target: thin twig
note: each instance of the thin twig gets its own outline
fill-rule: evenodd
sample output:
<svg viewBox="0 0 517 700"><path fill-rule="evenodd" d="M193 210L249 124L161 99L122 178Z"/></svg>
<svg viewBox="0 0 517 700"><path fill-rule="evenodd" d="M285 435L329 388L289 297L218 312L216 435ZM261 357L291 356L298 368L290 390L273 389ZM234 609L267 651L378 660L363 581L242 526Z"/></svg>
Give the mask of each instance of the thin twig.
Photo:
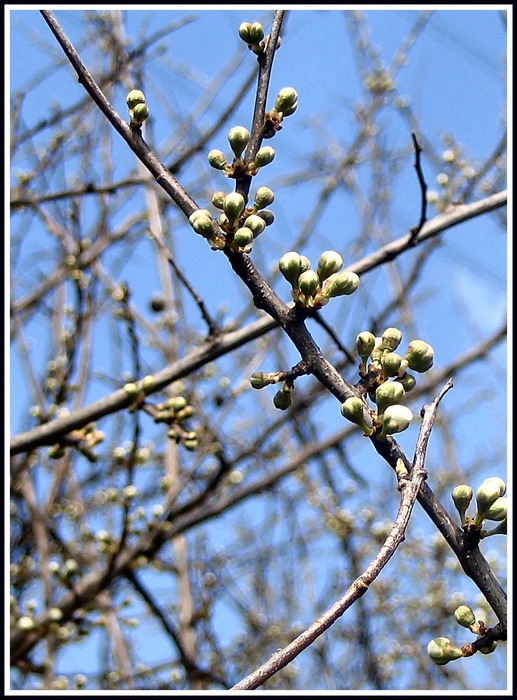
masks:
<svg viewBox="0 0 517 700"><path fill-rule="evenodd" d="M416 135L413 132L411 135L415 151L415 161L414 165L417 175L421 190L421 211L419 223L411 229L411 241L414 241L416 237L421 230L425 223L427 218L427 185L423 173L421 163L421 158L422 148L418 142Z"/></svg>

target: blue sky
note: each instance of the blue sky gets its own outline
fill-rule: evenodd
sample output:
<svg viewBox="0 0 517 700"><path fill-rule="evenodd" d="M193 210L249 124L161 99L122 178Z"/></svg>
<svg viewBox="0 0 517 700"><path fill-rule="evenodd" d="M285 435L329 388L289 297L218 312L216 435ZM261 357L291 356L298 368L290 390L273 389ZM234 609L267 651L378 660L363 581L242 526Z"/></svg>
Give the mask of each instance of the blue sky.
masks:
<svg viewBox="0 0 517 700"><path fill-rule="evenodd" d="M373 45L378 49L380 65L389 66L421 9L436 9L397 77L397 92L408 98L419 119L419 128L438 155L444 150L444 136L453 134L476 167L494 151L504 119L504 71L505 37L498 6L471 6L461 9L431 6L396 6L379 9L357 6L364 14ZM291 84L299 93L299 107L275 139L276 160L258 176L256 186L271 185L277 196L273 208L276 218L267 246L259 239L253 258L266 272L273 270L276 260L294 245L300 228L311 214L319 188L298 184L283 198L284 177L311 167L308 156L316 145L322 153L345 152L354 134L353 112L365 97L342 6L295 6L286 22L282 46L276 55L270 90L271 104L278 89ZM507 240L489 216L446 232L440 252L431 257L417 291L421 301L418 329L435 348L437 367L457 357L480 337L497 328L504 316L507 299ZM146 98L151 107L153 148L165 162L181 148L184 135L175 133L163 104L163 96L171 97L175 110L195 113L213 79L241 46L236 29L242 21L270 20L271 8L249 6L208 9L203 6L149 6L126 8L127 34L135 44L140 36L191 13L195 19L173 34L163 56L155 60L147 77ZM49 50L58 55L60 51L37 9L12 6L7 27L10 90L14 92L37 77L24 105L25 128L45 117L52 100L64 104L82 99L84 92L67 63L57 75L49 74ZM213 254L187 225L178 223L177 256L214 314L226 307L228 319L236 318L247 303L240 282L235 280L223 255ZM458 408L457 433L467 430L472 439L463 447L466 461L505 435L494 422L504 407L506 348L502 344L495 356L496 390L489 403L489 422L480 406L461 414L462 407L471 400L479 367L470 370L446 400ZM339 192L319 223L317 243L308 242L301 252L315 262L324 245L341 251L347 265L354 260L354 243L361 226L361 214L353 198ZM382 269L366 274L358 296L346 301L346 314L334 303L324 310L327 320L338 324L343 337L353 339L363 328L367 294L374 309L382 305L388 279ZM419 192L410 155L401 161L386 236L401 237L419 218ZM134 250L119 275L131 276L135 299L143 308L157 286L150 241L144 240ZM23 383L23 365L15 352L11 357L11 433L26 429L29 391L12 391ZM402 152L410 146L410 130L403 118L382 113L379 121L386 144ZM79 46L84 27L79 6L55 7L55 13L72 42ZM44 277L47 264L41 254L36 229L23 244L23 257L34 261L35 279ZM121 140L114 139L115 179L135 170L135 159ZM238 107L234 123L250 127L253 102L249 94ZM193 192L204 162L200 157L193 168L180 172L180 181ZM430 189L439 189L435 177L441 169L424 151L423 168ZM243 73L236 71L220 89L221 100L232 94ZM400 444L411 454L418 429L414 426L400 437ZM100 365L108 344L109 328L100 328L97 358ZM209 108L192 126L193 131L208 127L216 109ZM114 107L124 116L126 90L122 85L113 98ZM227 150L226 131L223 127L207 146ZM12 163L11 178L31 164L21 153ZM97 399L113 388L99 382L87 398ZM31 327L32 342L44 344L37 320ZM288 301L288 284L277 278L274 288ZM372 485L389 478L383 473L372 475ZM87 48L81 54L86 64L95 58ZM223 531L216 545L222 547L230 531ZM78 164L70 163L69 175L80 174ZM42 369L48 357L43 353L35 360ZM21 280L26 293L35 280ZM232 362L220 362L231 376ZM368 443L362 448L366 459L372 452ZM229 188L230 183L220 178L219 188ZM329 400L329 415L335 415L335 408ZM70 668L79 660L73 653ZM49 183L58 190L62 182ZM252 65L243 61L243 72ZM429 219L436 213L430 205Z"/></svg>

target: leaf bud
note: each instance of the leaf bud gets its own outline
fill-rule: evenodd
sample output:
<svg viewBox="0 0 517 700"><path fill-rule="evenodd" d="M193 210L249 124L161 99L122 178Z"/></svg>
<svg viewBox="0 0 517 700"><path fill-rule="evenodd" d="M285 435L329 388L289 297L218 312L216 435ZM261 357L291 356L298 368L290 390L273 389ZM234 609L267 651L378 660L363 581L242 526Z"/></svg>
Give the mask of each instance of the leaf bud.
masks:
<svg viewBox="0 0 517 700"><path fill-rule="evenodd" d="M501 479L489 478L484 481L476 491L476 498L478 514L475 519L477 520L486 513L498 498L500 498L502 490L501 481L504 487L504 483Z"/></svg>
<svg viewBox="0 0 517 700"><path fill-rule="evenodd" d="M212 221L208 216L201 215L196 218L195 219L192 225L193 230L200 235L206 238L210 238L214 232Z"/></svg>
<svg viewBox="0 0 517 700"><path fill-rule="evenodd" d="M165 405L165 408L176 412L184 409L188 404L187 399L180 395L179 396L175 396L168 399Z"/></svg>
<svg viewBox="0 0 517 700"><path fill-rule="evenodd" d="M243 22L239 27L238 32L241 39L247 43L250 43L250 31L252 26L251 23L247 22Z"/></svg>
<svg viewBox="0 0 517 700"><path fill-rule="evenodd" d="M149 109L145 103L138 103L132 111L132 121L136 123L141 123L147 119L149 115Z"/></svg>
<svg viewBox="0 0 517 700"><path fill-rule="evenodd" d="M460 484L453 489L452 493L452 497L454 504L460 515L462 525L466 523L465 514L471 502L473 495L473 491L471 487L465 484Z"/></svg>
<svg viewBox="0 0 517 700"><path fill-rule="evenodd" d="M386 381L377 387L375 394L375 401L378 407L378 415L383 414L386 408L391 405L399 403L405 393L403 386L398 381Z"/></svg>
<svg viewBox="0 0 517 700"><path fill-rule="evenodd" d="M266 224L264 220L258 215L253 214L245 219L244 226L250 229L253 233L254 237L258 236L265 230Z"/></svg>
<svg viewBox="0 0 517 700"><path fill-rule="evenodd" d="M250 379L250 383L253 388L257 389L261 389L274 383L275 383L275 376L271 373L260 372L256 372L251 375Z"/></svg>
<svg viewBox="0 0 517 700"><path fill-rule="evenodd" d="M213 205L219 210L223 210L224 202L226 195L223 191L218 191L213 193L212 198L211 200Z"/></svg>
<svg viewBox="0 0 517 700"><path fill-rule="evenodd" d="M207 157L209 165L214 168L218 170L223 170L227 166L227 162L226 157L222 151L214 149L209 152Z"/></svg>
<svg viewBox="0 0 517 700"><path fill-rule="evenodd" d="M414 376L406 372L403 377L399 377L398 380L403 386L406 393L412 390L416 385L416 380Z"/></svg>
<svg viewBox="0 0 517 700"><path fill-rule="evenodd" d="M334 251L324 251L321 255L318 261L317 268L317 272L322 282L335 273L341 270L344 264L342 256L338 253Z"/></svg>
<svg viewBox="0 0 517 700"><path fill-rule="evenodd" d="M330 275L324 282L322 288L323 294L328 298L344 295L352 295L357 289L360 281L358 275L353 272L342 271Z"/></svg>
<svg viewBox="0 0 517 700"><path fill-rule="evenodd" d="M145 103L145 97L143 92L139 90L133 90L128 93L126 98L126 102L129 109L133 109L139 104Z"/></svg>
<svg viewBox="0 0 517 700"><path fill-rule="evenodd" d="M491 521L502 521L507 519L508 511L508 499L505 497L498 497L492 504L489 508L484 514L484 518Z"/></svg>
<svg viewBox="0 0 517 700"><path fill-rule="evenodd" d="M427 343L420 340L412 340L409 344L405 354L405 358L408 362L410 368L415 371L421 373L425 372L432 367L434 360L434 349Z"/></svg>
<svg viewBox="0 0 517 700"><path fill-rule="evenodd" d="M453 660L463 657L463 654L462 650L454 645L451 640L445 637L439 637L432 640L428 645L427 650L428 654L434 663L438 665L444 665Z"/></svg>
<svg viewBox="0 0 517 700"><path fill-rule="evenodd" d="M238 248L244 248L248 246L253 243L254 237L253 233L251 229L247 227L241 227L235 232L233 240L234 245Z"/></svg>
<svg viewBox="0 0 517 700"><path fill-rule="evenodd" d="M400 368L402 360L401 356L394 352L389 352L384 354L381 360L381 364L383 371L386 376L396 376Z"/></svg>
<svg viewBox="0 0 517 700"><path fill-rule="evenodd" d="M312 296L316 291L320 285L320 279L318 275L315 271L309 269L301 273L298 279L297 287L300 291L307 296Z"/></svg>
<svg viewBox="0 0 517 700"><path fill-rule="evenodd" d="M291 391L286 391L282 387L275 395L273 399L273 403L276 408L282 410L287 410L291 405L292 400L291 399Z"/></svg>
<svg viewBox="0 0 517 700"><path fill-rule="evenodd" d="M381 438L386 435L390 435L404 431L409 425L413 417L411 410L405 406L396 404L387 406L382 416L383 422L381 434Z"/></svg>
<svg viewBox="0 0 517 700"><path fill-rule="evenodd" d="M368 358L373 350L375 346L375 337L370 331L365 331L358 334L356 338L356 347L357 353L364 363Z"/></svg>
<svg viewBox="0 0 517 700"><path fill-rule="evenodd" d="M253 45L258 45L264 38L264 30L262 24L258 22L254 22L251 26L249 30L249 43Z"/></svg>
<svg viewBox="0 0 517 700"><path fill-rule="evenodd" d="M240 126L236 126L231 128L228 134L228 138L230 146L233 152L237 158L240 158L242 153L246 147L248 143L250 138L250 134L248 130L244 127Z"/></svg>
<svg viewBox="0 0 517 700"><path fill-rule="evenodd" d="M266 225L267 226L271 225L274 221L274 215L272 211L265 209L263 210L258 212L258 216L263 219Z"/></svg>
<svg viewBox="0 0 517 700"><path fill-rule="evenodd" d="M254 165L259 168L265 166L269 164L274 160L275 156L275 152L273 148L269 146L261 147L255 156L254 161Z"/></svg>
<svg viewBox="0 0 517 700"><path fill-rule="evenodd" d="M298 95L295 89L291 87L285 87L280 90L276 98L275 105L275 109L276 111L284 113L285 116L289 116L286 113L292 114L292 108L297 104Z"/></svg>
<svg viewBox="0 0 517 700"><path fill-rule="evenodd" d="M223 204L223 209L228 219L231 226L235 225L245 208L245 199L239 192L232 192L225 197Z"/></svg>
<svg viewBox="0 0 517 700"><path fill-rule="evenodd" d="M310 263L308 259L296 252L288 252L282 256L278 264L279 270L285 278L290 283L293 288L297 288L298 279L302 272L307 271L310 267Z"/></svg>
<svg viewBox="0 0 517 700"><path fill-rule="evenodd" d="M500 492L499 494L500 496L504 496L506 492L506 485L504 481L500 478L498 477L487 477L489 478L485 479L483 483L487 482L497 484L499 487Z"/></svg>
<svg viewBox="0 0 517 700"><path fill-rule="evenodd" d="M199 209L195 211L189 216L189 222L192 227L193 225L195 220L200 217L203 216L210 218L211 216L210 212L208 210L204 209Z"/></svg>
<svg viewBox="0 0 517 700"><path fill-rule="evenodd" d="M274 194L272 190L268 187L262 185L257 191L255 195L254 202L254 207L257 211L266 207L273 203L274 199Z"/></svg>
<svg viewBox="0 0 517 700"><path fill-rule="evenodd" d="M363 429L365 435L369 435L373 432L372 428L368 427L364 421L365 405L362 400L357 397L349 397L341 406L341 413L346 419L359 426Z"/></svg>
<svg viewBox="0 0 517 700"><path fill-rule="evenodd" d="M473 611L470 607L465 605L460 605L454 612L454 617L457 623L463 627L470 628L476 621L475 615Z"/></svg>
<svg viewBox="0 0 517 700"><path fill-rule="evenodd" d="M394 351L399 345L401 341L402 337L402 333L396 328L389 327L391 328L386 329L382 335L382 349L385 350Z"/></svg>

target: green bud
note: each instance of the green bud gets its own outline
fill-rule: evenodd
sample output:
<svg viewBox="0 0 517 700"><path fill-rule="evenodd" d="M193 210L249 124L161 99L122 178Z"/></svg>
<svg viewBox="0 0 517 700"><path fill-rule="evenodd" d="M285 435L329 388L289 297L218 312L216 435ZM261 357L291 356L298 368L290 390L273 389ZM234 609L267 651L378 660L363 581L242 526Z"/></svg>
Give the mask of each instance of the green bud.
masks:
<svg viewBox="0 0 517 700"><path fill-rule="evenodd" d="M382 344L381 346L383 350L386 349L390 351L394 351L399 345L401 341L402 337L402 333L398 329L389 327L391 328L386 329L382 335Z"/></svg>
<svg viewBox="0 0 517 700"><path fill-rule="evenodd" d="M298 282L297 286L300 291L307 296L312 296L316 291L320 285L320 279L318 275L315 271L309 269L301 273L298 278Z"/></svg>
<svg viewBox="0 0 517 700"><path fill-rule="evenodd" d="M505 497L498 497L492 504L489 509L485 511L484 515L485 519L493 521L502 521L507 519L508 511L508 499Z"/></svg>
<svg viewBox="0 0 517 700"><path fill-rule="evenodd" d="M488 531L484 530L480 530L480 536L482 539L492 535L499 534L507 534L507 520L502 520L497 527Z"/></svg>
<svg viewBox="0 0 517 700"><path fill-rule="evenodd" d="M246 147L248 143L250 138L250 134L248 130L244 127L240 126L236 126L231 128L228 135L228 139L232 150L236 157L239 158Z"/></svg>
<svg viewBox="0 0 517 700"><path fill-rule="evenodd" d="M279 270L285 278L290 283L293 288L297 288L298 279L301 274L302 273L310 268L310 263L308 259L296 252L288 252L282 256L278 264Z"/></svg>
<svg viewBox="0 0 517 700"><path fill-rule="evenodd" d="M373 350L375 345L375 336L370 332L366 331L358 334L356 338L356 347L357 353L364 363L368 358Z"/></svg>
<svg viewBox="0 0 517 700"><path fill-rule="evenodd" d="M405 393L403 386L398 381L387 381L377 387L375 394L375 401L378 407L378 415L382 414L388 406L399 403Z"/></svg>
<svg viewBox="0 0 517 700"><path fill-rule="evenodd" d="M351 295L356 291L359 285L359 277L353 272L342 271L330 275L324 282L322 288L323 294L328 298L344 295Z"/></svg>
<svg viewBox="0 0 517 700"><path fill-rule="evenodd" d="M253 243L254 237L253 233L251 229L247 227L241 227L235 232L233 241L236 247L240 248L244 248Z"/></svg>
<svg viewBox="0 0 517 700"><path fill-rule="evenodd" d="M412 340L409 344L405 354L405 358L408 362L410 368L417 372L422 373L428 370L432 367L434 360L434 349L427 343L420 340Z"/></svg>
<svg viewBox="0 0 517 700"><path fill-rule="evenodd" d="M280 389L275 395L273 399L274 406L278 409L285 410L289 408L291 404L291 392Z"/></svg>
<svg viewBox="0 0 517 700"><path fill-rule="evenodd" d="M373 432L372 428L368 427L364 421L364 412L366 407L362 400L357 397L349 397L341 406L341 414L348 420L356 424L363 429L365 435L369 435Z"/></svg>
<svg viewBox="0 0 517 700"><path fill-rule="evenodd" d="M140 103L135 106L132 112L132 121L137 123L141 123L147 119L149 115L149 109L145 103Z"/></svg>
<svg viewBox="0 0 517 700"><path fill-rule="evenodd" d="M462 626L466 628L470 628L476 621L475 615L471 608L465 605L460 605L454 612L454 616L457 623Z"/></svg>
<svg viewBox="0 0 517 700"><path fill-rule="evenodd" d="M232 192L225 197L223 204L223 209L231 225L235 225L245 208L245 199L240 193Z"/></svg>
<svg viewBox="0 0 517 700"><path fill-rule="evenodd" d="M187 399L182 396L175 396L168 399L165 405L165 408L172 410L176 412L184 409L188 404Z"/></svg>
<svg viewBox="0 0 517 700"><path fill-rule="evenodd" d="M298 95L295 89L291 87L281 88L276 98L275 105L276 110L285 114L297 103Z"/></svg>
<svg viewBox="0 0 517 700"><path fill-rule="evenodd" d="M59 444L54 445L48 449L48 454L49 458L54 459L59 459L63 457L65 453L65 451L63 447Z"/></svg>
<svg viewBox="0 0 517 700"><path fill-rule="evenodd" d="M476 492L476 498L478 514L475 519L484 515L501 495L502 488L500 482L503 480L496 480L495 478L485 479Z"/></svg>
<svg viewBox="0 0 517 700"><path fill-rule="evenodd" d="M262 185L257 191L255 195L254 202L254 207L257 211L266 207L273 203L274 199L274 194L272 190L268 187Z"/></svg>
<svg viewBox="0 0 517 700"><path fill-rule="evenodd" d="M265 166L269 164L274 160L275 156L275 152L273 148L269 146L266 146L259 149L254 159L254 163L256 167L260 168Z"/></svg>
<svg viewBox="0 0 517 700"><path fill-rule="evenodd" d="M453 489L452 493L452 497L454 504L460 515L462 525L466 523L465 514L471 502L473 495L473 491L471 487L465 484L460 484Z"/></svg>
<svg viewBox="0 0 517 700"><path fill-rule="evenodd" d="M398 381L402 384L406 392L406 393L412 390L416 385L416 380L414 376L410 374L405 373L403 377L399 377Z"/></svg>
<svg viewBox="0 0 517 700"><path fill-rule="evenodd" d="M212 203L217 209L222 210L223 210L224 202L226 195L225 193L221 191L216 191L212 196L212 200L211 198Z"/></svg>
<svg viewBox="0 0 517 700"><path fill-rule="evenodd" d="M385 410L382 417L383 419L383 425L381 435L390 435L404 431L409 425L413 417L411 410L405 406L401 405L389 405Z"/></svg>
<svg viewBox="0 0 517 700"><path fill-rule="evenodd" d="M250 43L250 32L252 25L248 22L243 22L239 27L239 28L238 32L241 39L247 43Z"/></svg>
<svg viewBox="0 0 517 700"><path fill-rule="evenodd" d="M210 238L214 233L212 221L208 216L202 216L197 217L194 221L192 225L193 230L200 235L206 238Z"/></svg>
<svg viewBox="0 0 517 700"><path fill-rule="evenodd" d="M227 166L227 162L226 157L222 151L215 149L209 152L207 157L209 165L214 168L218 170L223 170Z"/></svg>
<svg viewBox="0 0 517 700"><path fill-rule="evenodd" d="M396 353L393 352L389 352L382 356L381 363L383 371L386 376L395 376L398 372L402 361L402 357Z"/></svg>
<svg viewBox="0 0 517 700"><path fill-rule="evenodd" d="M258 22L254 22L251 26L249 30L249 43L254 45L258 45L264 38L264 30L262 25Z"/></svg>
<svg viewBox="0 0 517 700"><path fill-rule="evenodd" d="M342 256L338 253L334 251L324 251L321 255L318 261L317 268L317 272L322 282L335 273L341 270L344 264Z"/></svg>
<svg viewBox="0 0 517 700"><path fill-rule="evenodd" d="M445 637L440 637L432 640L428 645L427 650L428 654L435 664L440 665L444 665L453 660L463 657L463 653L462 650L454 645L451 640Z"/></svg>
<svg viewBox="0 0 517 700"><path fill-rule="evenodd" d="M489 654L494 652L497 647L497 641L493 640L490 644L479 649L479 651L483 654Z"/></svg>
<svg viewBox="0 0 517 700"><path fill-rule="evenodd" d="M133 90L128 93L126 98L126 102L129 109L133 109L139 104L145 103L145 97L143 92L139 90Z"/></svg>
<svg viewBox="0 0 517 700"><path fill-rule="evenodd" d="M210 218L211 216L210 212L208 210L204 209L198 209L191 214L189 218L189 222L192 227L196 219L203 216L206 217Z"/></svg>
<svg viewBox="0 0 517 700"><path fill-rule="evenodd" d="M500 492L499 494L500 496L504 496L506 492L506 485L504 481L500 478L498 477L490 477L486 479L485 479L483 483L487 483L488 482L492 484L497 484L499 487Z"/></svg>
<svg viewBox="0 0 517 700"><path fill-rule="evenodd" d="M250 379L250 383L253 388L257 389L261 389L274 383L275 383L275 379L274 375L270 373L260 372L256 372L251 375Z"/></svg>
<svg viewBox="0 0 517 700"><path fill-rule="evenodd" d="M264 221L266 225L267 226L271 225L274 221L274 215L272 211L265 209L263 210L258 212L257 215L264 220Z"/></svg>
<svg viewBox="0 0 517 700"><path fill-rule="evenodd" d="M245 219L244 226L252 230L254 237L259 236L264 230L266 226L265 222L260 216L252 214Z"/></svg>

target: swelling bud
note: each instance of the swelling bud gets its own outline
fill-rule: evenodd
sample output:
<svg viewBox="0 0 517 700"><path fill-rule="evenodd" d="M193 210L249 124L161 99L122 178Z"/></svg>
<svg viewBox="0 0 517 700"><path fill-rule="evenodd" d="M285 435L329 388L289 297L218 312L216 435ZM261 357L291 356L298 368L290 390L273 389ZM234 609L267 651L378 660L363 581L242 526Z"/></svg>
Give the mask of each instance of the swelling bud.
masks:
<svg viewBox="0 0 517 700"><path fill-rule="evenodd" d="M432 367L434 360L434 349L427 343L420 340L414 340L409 343L405 356L410 368L415 371L421 373L425 372Z"/></svg>
<svg viewBox="0 0 517 700"><path fill-rule="evenodd" d="M432 640L428 645L427 650L428 654L434 663L438 665L444 665L453 660L463 657L463 653L462 650L454 645L451 640L445 637L439 637Z"/></svg>

